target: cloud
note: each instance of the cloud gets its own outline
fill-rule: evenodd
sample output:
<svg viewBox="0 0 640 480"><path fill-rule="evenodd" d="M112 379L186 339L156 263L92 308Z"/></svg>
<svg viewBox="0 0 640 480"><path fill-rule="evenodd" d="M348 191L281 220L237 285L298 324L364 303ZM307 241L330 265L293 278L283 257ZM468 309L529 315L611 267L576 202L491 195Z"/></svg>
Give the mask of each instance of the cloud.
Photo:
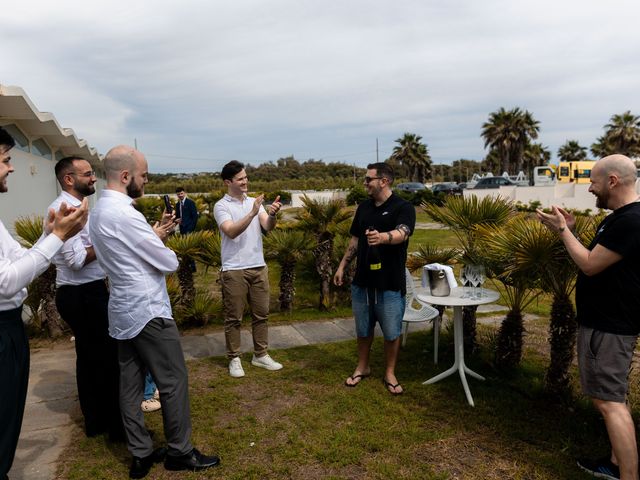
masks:
<svg viewBox="0 0 640 480"><path fill-rule="evenodd" d="M541 123L540 141L555 151L567 139L577 139L587 147L599 136L611 115L627 110L640 112L636 83L640 72L640 40L634 21L640 11L637 2L616 0L605 3L569 1L563 2L454 1L446 2L359 0L346 2L297 0L218 2L195 1L125 2L121 0L88 2L64 0L57 2L32 1L14 5L4 18L3 45L9 61L0 82L21 86L41 110L51 110L65 127L70 127L104 153L113 144L138 142L150 154L152 171L218 169L227 159L240 159L254 164L291 154L302 160L310 158L338 159L362 165L373 159L377 137L381 155L389 155L396 139L408 130L423 136L435 161L447 163L459 158L481 159L485 155L479 129L491 111L518 106L530 110Z"/></svg>

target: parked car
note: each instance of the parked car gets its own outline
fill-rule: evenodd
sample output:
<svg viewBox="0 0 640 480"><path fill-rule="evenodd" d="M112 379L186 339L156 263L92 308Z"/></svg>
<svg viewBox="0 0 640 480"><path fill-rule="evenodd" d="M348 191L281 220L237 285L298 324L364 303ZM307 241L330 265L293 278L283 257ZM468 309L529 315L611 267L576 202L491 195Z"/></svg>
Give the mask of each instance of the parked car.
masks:
<svg viewBox="0 0 640 480"><path fill-rule="evenodd" d="M448 195L462 195L463 189L457 184L453 182L448 182L444 183L435 184L432 188L432 190L435 194L441 192Z"/></svg>
<svg viewBox="0 0 640 480"><path fill-rule="evenodd" d="M517 184L510 180L506 178L500 176L490 177L481 178L477 183L473 189L481 189L498 188L502 186L516 186Z"/></svg>
<svg viewBox="0 0 640 480"><path fill-rule="evenodd" d="M407 183L401 183L396 186L397 190L409 192L414 193L420 191L426 190L427 188L423 183L415 182L409 182Z"/></svg>

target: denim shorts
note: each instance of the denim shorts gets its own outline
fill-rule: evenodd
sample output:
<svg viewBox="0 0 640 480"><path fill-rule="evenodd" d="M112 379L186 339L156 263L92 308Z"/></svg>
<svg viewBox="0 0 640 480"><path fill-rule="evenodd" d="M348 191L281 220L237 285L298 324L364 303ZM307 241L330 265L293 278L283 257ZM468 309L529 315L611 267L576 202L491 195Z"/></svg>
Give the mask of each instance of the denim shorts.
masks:
<svg viewBox="0 0 640 480"><path fill-rule="evenodd" d="M385 340L392 341L396 339L400 336L401 332L406 300L404 295L399 291L382 290L374 289L369 289L352 284L351 288L352 298L352 308L354 316L356 328L356 333L358 337L369 337L373 335L376 321L380 324Z"/></svg>
<svg viewBox="0 0 640 480"><path fill-rule="evenodd" d="M578 330L577 343L578 360L581 384L583 393L589 397L601 400L625 403L628 389L628 377L637 338L635 335L618 335L595 330L588 327L580 326Z"/></svg>

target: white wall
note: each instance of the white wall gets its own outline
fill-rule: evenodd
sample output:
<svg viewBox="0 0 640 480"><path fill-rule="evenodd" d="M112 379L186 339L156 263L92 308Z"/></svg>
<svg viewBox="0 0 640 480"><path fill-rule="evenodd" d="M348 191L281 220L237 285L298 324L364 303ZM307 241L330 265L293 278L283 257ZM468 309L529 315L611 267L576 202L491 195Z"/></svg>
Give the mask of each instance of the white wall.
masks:
<svg viewBox="0 0 640 480"><path fill-rule="evenodd" d="M338 190L334 191L326 190L321 191L314 191L292 192L292 196L291 207L299 207L303 206L302 199L305 195L310 198L314 200L322 199L322 200L345 199L347 195L347 191Z"/></svg>
<svg viewBox="0 0 640 480"><path fill-rule="evenodd" d="M0 219L12 235L14 233L13 224L18 217L24 216L39 215L43 216L48 205L59 195L60 190L54 171L55 161L38 156L13 148L11 152L11 162L15 171L9 175L7 180L8 192L0 194ZM96 184L97 190L101 190L104 183L102 179ZM95 205L96 195L92 195L90 199L90 206Z"/></svg>

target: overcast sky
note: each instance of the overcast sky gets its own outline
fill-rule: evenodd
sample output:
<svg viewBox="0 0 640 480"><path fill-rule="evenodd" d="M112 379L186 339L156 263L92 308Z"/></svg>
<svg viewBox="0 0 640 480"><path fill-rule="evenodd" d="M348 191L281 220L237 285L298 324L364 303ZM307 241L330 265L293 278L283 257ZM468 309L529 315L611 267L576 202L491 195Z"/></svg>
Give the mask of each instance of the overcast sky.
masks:
<svg viewBox="0 0 640 480"><path fill-rule="evenodd" d="M389 156L396 140L405 132L421 134L435 163L450 163L458 158L482 159L486 153L479 133L490 112L502 107L528 109L540 123L540 141L554 153L568 138L590 147L612 115L629 110L640 116L640 1L474 1L290 0L178 1L35 1L25 0L4 5L0 39L3 55L0 83L22 87L40 111L51 111L63 127L69 127L103 154L113 145L135 142L148 157L151 172L217 171L232 158L255 165L293 154L301 162L310 158L364 165L376 159L376 137L381 161Z"/></svg>

